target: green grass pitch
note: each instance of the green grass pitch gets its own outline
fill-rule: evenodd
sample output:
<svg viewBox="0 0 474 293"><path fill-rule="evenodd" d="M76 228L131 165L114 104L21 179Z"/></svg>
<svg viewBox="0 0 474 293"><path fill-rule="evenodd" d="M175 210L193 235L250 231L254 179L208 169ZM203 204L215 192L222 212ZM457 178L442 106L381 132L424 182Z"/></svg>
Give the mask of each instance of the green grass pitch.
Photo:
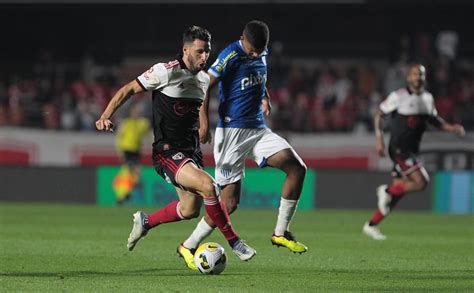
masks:
<svg viewBox="0 0 474 293"><path fill-rule="evenodd" d="M216 231L209 240L220 242L227 250L229 262L225 271L220 276L207 276L188 270L175 252L177 246L191 231L197 220L164 225L152 230L148 236L139 242L133 252L126 251L126 241L132 225L132 214L136 209L131 207L109 208L86 206L0 203L0 292L20 291L41 292L61 291L68 292L236 292L313 292L370 291L374 292L393 291L417 291L474 292L474 216L447 216L428 213L400 211L391 215L381 227L389 239L383 242L374 241L361 234L362 225L370 215L371 211L318 210L311 212L298 212L291 226L297 237L310 248L306 254L294 254L285 249L271 246L270 237L276 220L276 210L239 210L233 217L234 225L242 237L258 251L258 255L249 262L242 262L233 255L223 237ZM151 208L145 208L144 212L153 212Z"/></svg>

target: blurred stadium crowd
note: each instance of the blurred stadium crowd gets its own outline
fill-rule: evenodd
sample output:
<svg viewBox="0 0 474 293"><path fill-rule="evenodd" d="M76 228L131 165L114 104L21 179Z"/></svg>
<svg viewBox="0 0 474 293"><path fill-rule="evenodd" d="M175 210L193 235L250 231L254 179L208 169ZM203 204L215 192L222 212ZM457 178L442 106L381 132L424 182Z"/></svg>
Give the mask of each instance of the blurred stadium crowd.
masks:
<svg viewBox="0 0 474 293"><path fill-rule="evenodd" d="M405 83L405 76L409 63L414 60L423 62L427 67L428 88L434 95L437 108L441 116L451 122L462 123L467 130L474 130L474 64L456 59L457 33L450 31L438 33L433 47L421 36L417 41L415 50L403 36L400 41L400 54L393 63L385 60L340 58L332 59L293 58L284 55L284 44L277 42L273 43L270 49L268 87L272 98L273 112L267 122L277 131L313 132L372 131L371 118L374 110L390 91L403 87ZM58 130L90 131L94 129L94 122L106 105L110 98L121 85L139 75L146 67L139 70L122 65L104 65L94 61L93 57L85 57L71 68L56 61L52 52L44 49L31 68L31 72L18 75L13 74L6 80L0 81L0 126L16 126L42 128ZM119 120L127 114L123 111L115 118ZM148 107L147 117L151 117L151 111ZM216 107L218 100L214 98L213 106Z"/></svg>

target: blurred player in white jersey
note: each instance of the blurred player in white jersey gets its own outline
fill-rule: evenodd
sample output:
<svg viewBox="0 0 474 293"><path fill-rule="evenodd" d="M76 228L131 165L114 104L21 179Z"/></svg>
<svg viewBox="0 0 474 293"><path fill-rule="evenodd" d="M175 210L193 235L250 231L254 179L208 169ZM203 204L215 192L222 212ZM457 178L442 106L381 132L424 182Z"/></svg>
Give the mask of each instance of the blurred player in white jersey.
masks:
<svg viewBox="0 0 474 293"><path fill-rule="evenodd" d="M210 89L219 82L219 119L215 134L214 155L216 166L216 181L222 189L220 202L224 202L230 214L236 210L240 199L242 181L244 174L246 158L251 158L262 168L267 166L279 169L286 173L286 177L281 194L279 211L276 226L271 237L271 241L274 245L287 247L292 252L303 253L307 251L307 246L297 241L289 230L289 224L296 210L306 172L306 167L304 163L287 141L271 131L265 124L264 115L269 115L271 111L270 97L266 88L267 74L267 65L266 60L268 52L269 30L267 25L260 21L252 21L247 23L239 40L232 43L219 54L218 58L208 71L210 78ZM178 248L178 252L184 259L189 268L196 269L193 260L193 253L197 246L213 231L215 224L209 217L205 216L199 223L191 235ZM206 100L201 110L200 123L200 143L206 143L211 141L208 125L208 100Z"/></svg>
<svg viewBox="0 0 474 293"><path fill-rule="evenodd" d="M102 115L96 122L97 130L110 131L113 127L110 118L123 103L134 94L146 91L152 91L153 128L154 133L153 152L153 162L156 172L168 182L176 187L179 200L174 201L157 211L148 215L138 210L133 216L133 227L128 239L127 248L133 250L138 241L146 235L149 230L162 224L194 218L199 215L203 199L207 215L215 222L236 255L244 261L254 256L255 251L239 238L232 226L227 211L219 204L219 190L212 177L203 170L202 155L200 148L198 128L199 120L199 110L205 97L209 84L209 77L203 70L210 53L211 34L206 30L196 25L187 29L183 35L183 55L174 60L167 63L157 63L137 78L121 88L110 101Z"/></svg>
<svg viewBox="0 0 474 293"><path fill-rule="evenodd" d="M410 67L407 77L407 86L391 93L380 105L379 109L374 116L374 123L376 139L376 151L381 157L385 156L385 147L380 123L383 117L390 114L392 117L390 133L390 140L388 150L389 155L394 164L392 173L394 177L390 185L382 185L377 188L378 207L370 220L363 227L363 233L376 240L385 240L386 236L378 228L379 223L391 212L399 200L409 193L424 190L429 181L429 177L427 172L417 159L421 140L428 122L441 130L464 135L464 129L461 125L448 123L439 116L435 107L433 96L424 87L426 75L425 68L422 64L415 64Z"/></svg>

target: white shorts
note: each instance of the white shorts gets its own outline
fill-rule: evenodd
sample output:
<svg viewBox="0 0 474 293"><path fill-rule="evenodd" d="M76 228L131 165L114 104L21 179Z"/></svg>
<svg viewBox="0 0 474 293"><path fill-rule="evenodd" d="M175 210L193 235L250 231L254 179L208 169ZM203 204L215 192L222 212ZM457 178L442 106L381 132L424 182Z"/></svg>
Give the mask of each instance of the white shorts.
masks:
<svg viewBox="0 0 474 293"><path fill-rule="evenodd" d="M239 180L245 176L245 158L253 159L261 168L266 167L268 158L282 150L292 148L286 140L274 133L269 128L255 129L225 128L216 128L214 147L214 157L216 165L215 172L215 177L216 181L220 186L224 186L230 184Z"/></svg>

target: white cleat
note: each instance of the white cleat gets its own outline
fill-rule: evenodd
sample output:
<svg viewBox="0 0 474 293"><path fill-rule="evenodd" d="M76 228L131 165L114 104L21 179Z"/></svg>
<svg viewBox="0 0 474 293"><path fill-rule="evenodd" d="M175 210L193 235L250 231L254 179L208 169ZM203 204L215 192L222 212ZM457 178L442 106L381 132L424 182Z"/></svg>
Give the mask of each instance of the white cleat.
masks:
<svg viewBox="0 0 474 293"><path fill-rule="evenodd" d="M380 185L377 189L378 204L378 208L380 211L384 216L388 214L390 210L389 204L390 204L392 196L386 192L387 185Z"/></svg>
<svg viewBox="0 0 474 293"><path fill-rule="evenodd" d="M238 240L234 245L232 249L234 253L239 259L243 261L247 261L249 260L256 255L256 250L251 247L243 241L242 240Z"/></svg>
<svg viewBox="0 0 474 293"><path fill-rule="evenodd" d="M147 235L148 231L149 230L144 227L144 222L147 217L147 215L141 211L137 211L137 212L133 214L133 227L128 239L127 248L130 251L132 251L137 243L140 239Z"/></svg>
<svg viewBox="0 0 474 293"><path fill-rule="evenodd" d="M375 240L386 240L387 237L383 234L381 232L377 226L370 226L368 222L366 222L363 227L363 228L362 232L366 235L370 237Z"/></svg>

